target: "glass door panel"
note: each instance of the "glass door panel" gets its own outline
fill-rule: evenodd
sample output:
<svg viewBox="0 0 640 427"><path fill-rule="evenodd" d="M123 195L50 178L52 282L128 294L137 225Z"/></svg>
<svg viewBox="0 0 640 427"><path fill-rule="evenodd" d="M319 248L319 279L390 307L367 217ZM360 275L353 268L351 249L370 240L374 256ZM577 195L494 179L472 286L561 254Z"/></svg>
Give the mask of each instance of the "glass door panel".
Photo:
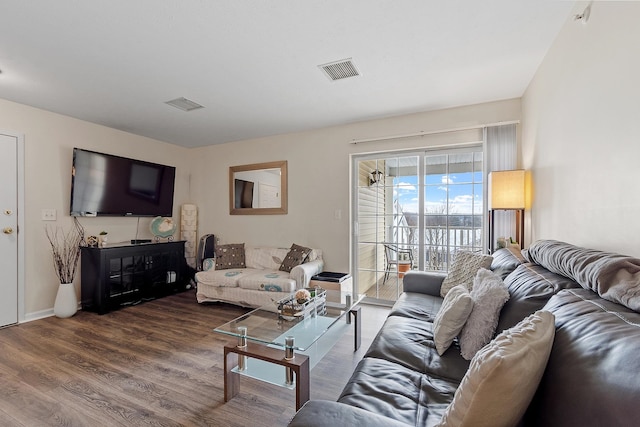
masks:
<svg viewBox="0 0 640 427"><path fill-rule="evenodd" d="M355 159L354 164L357 182L353 207L355 222L355 290L377 300L392 302L402 293L402 282L405 272L412 269L446 271L454 253L459 250L481 251L483 247L483 162L482 145L461 149L393 155L381 154L375 158Z"/></svg>
<svg viewBox="0 0 640 427"><path fill-rule="evenodd" d="M357 221L358 225L357 291L375 299L390 301L395 301L402 291L402 279L406 271L418 267L415 262L418 252L418 233L419 179L418 170L419 156L399 156L357 161L358 179Z"/></svg>
<svg viewBox="0 0 640 427"><path fill-rule="evenodd" d="M424 239L425 249L424 270L432 270L447 271L454 253L459 250L482 251L483 207L483 187L482 152L473 152L425 156L424 221Z"/></svg>

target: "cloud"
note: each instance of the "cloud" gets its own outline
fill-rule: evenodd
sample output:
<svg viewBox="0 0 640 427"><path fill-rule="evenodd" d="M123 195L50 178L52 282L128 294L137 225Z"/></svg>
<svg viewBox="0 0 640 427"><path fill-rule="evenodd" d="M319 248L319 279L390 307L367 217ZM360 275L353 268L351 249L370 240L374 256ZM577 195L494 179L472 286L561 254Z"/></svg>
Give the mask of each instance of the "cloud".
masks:
<svg viewBox="0 0 640 427"><path fill-rule="evenodd" d="M447 175L442 175L441 182L444 184L452 184L454 183L454 179L455 177Z"/></svg>
<svg viewBox="0 0 640 427"><path fill-rule="evenodd" d="M409 191L415 191L417 188L415 184L406 182L400 182L393 188L397 188L398 190Z"/></svg>

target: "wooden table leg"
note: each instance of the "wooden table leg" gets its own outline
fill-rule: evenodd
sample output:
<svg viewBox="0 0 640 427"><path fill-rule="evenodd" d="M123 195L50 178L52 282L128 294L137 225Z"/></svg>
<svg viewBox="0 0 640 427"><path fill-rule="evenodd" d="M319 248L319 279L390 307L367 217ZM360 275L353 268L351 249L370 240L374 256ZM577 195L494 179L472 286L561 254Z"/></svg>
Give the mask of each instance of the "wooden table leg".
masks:
<svg viewBox="0 0 640 427"><path fill-rule="evenodd" d="M310 399L310 377L309 360L308 358L293 371L296 372L296 412Z"/></svg>
<svg viewBox="0 0 640 427"><path fill-rule="evenodd" d="M240 375L232 370L238 363L238 355L234 352L232 348L225 346L224 349L224 401L227 402L237 395L240 390Z"/></svg>
<svg viewBox="0 0 640 427"><path fill-rule="evenodd" d="M291 368L295 374L296 386L296 410L300 409L310 398L310 369L309 358L307 355L296 353L294 358L290 360L285 359L283 350L268 347L258 344L250 343L244 348L228 346L224 346L224 386L225 402L227 402L238 394L240 389L240 374L232 371L237 364L238 357L246 356L282 366L286 368Z"/></svg>

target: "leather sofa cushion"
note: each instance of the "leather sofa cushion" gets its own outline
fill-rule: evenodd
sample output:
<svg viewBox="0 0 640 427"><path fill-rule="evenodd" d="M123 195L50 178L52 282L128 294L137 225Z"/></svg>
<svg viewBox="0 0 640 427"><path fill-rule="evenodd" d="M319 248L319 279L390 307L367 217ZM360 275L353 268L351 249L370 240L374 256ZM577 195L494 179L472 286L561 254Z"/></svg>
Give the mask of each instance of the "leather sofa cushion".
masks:
<svg viewBox="0 0 640 427"><path fill-rule="evenodd" d="M453 382L458 382L462 379L468 368L469 362L460 355L460 349L457 341L440 357L435 347L432 323L399 316L392 316L387 318L381 330L372 343L364 357L384 359L412 370L422 373L448 379Z"/></svg>
<svg viewBox="0 0 640 427"><path fill-rule="evenodd" d="M353 375L343 390L338 402L361 408L379 415L389 417L412 426L430 426L439 422L444 412L451 401L458 385L457 381L423 374L388 361L374 358L365 358L358 365Z"/></svg>
<svg viewBox="0 0 640 427"><path fill-rule="evenodd" d="M551 271L571 278L585 288L598 293L604 299L622 304L627 307L640 312L640 259L614 253L579 247L567 243L551 240L541 240L534 243L526 252L527 259L532 262L543 266Z"/></svg>
<svg viewBox="0 0 640 427"><path fill-rule="evenodd" d="M554 313L556 320L556 336L546 370L534 399L525 418L525 425L536 426L567 426L608 425L628 426L637 425L640 418L640 395L638 391L638 375L640 368L640 314L621 305L601 299L592 291L584 289L569 289L559 293L550 300L544 309Z"/></svg>
<svg viewBox="0 0 640 427"><path fill-rule="evenodd" d="M580 285L568 278L551 272L540 266L533 264L521 264L504 280L509 290L510 298L501 310L500 318L496 330L496 334L515 326L519 321L544 307L551 297L563 289L572 288L580 288Z"/></svg>
<svg viewBox="0 0 640 427"><path fill-rule="evenodd" d="M439 296L434 296L426 294L410 292L403 292L400 296L390 311L389 316L398 316L425 321L433 322L443 302L443 298Z"/></svg>
<svg viewBox="0 0 640 427"><path fill-rule="evenodd" d="M520 251L512 247L508 248L503 248L494 252L492 256L493 258L490 269L503 280L521 264L525 261Z"/></svg>

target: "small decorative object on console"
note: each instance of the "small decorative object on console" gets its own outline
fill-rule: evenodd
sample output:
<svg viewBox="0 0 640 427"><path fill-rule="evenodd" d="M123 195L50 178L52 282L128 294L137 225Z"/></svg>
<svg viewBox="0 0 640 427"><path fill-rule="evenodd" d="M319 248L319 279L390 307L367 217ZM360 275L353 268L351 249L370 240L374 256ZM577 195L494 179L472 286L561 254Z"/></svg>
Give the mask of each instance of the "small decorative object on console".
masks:
<svg viewBox="0 0 640 427"><path fill-rule="evenodd" d="M107 235L108 233L105 231L101 231L99 234L99 244L101 247L105 247L107 244L108 240Z"/></svg>
<svg viewBox="0 0 640 427"><path fill-rule="evenodd" d="M295 298L299 304L303 304L309 300L311 299L311 293L306 289L299 289L295 294Z"/></svg>
<svg viewBox="0 0 640 427"><path fill-rule="evenodd" d="M153 219L150 224L150 229L153 235L155 236L155 240L158 241L162 238L166 238L170 241L173 241L173 234L175 233L177 226L171 218L158 216Z"/></svg>
<svg viewBox="0 0 640 427"><path fill-rule="evenodd" d="M277 302L278 307L279 319L290 320L299 320L317 314L324 314L326 310L326 290L319 288L307 288L299 290L294 294ZM306 296L308 299L301 299L300 296Z"/></svg>

